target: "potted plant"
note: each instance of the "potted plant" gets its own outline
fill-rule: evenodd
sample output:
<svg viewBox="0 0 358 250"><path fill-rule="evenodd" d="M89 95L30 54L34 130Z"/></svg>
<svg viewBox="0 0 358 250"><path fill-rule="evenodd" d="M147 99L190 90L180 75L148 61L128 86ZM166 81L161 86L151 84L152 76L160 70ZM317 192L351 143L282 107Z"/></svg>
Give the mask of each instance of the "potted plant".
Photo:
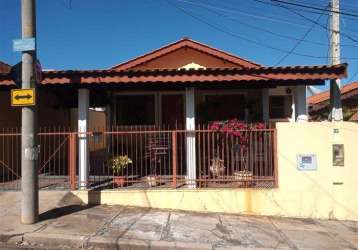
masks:
<svg viewBox="0 0 358 250"><path fill-rule="evenodd" d="M251 185L251 180L252 182L253 175L252 171L249 171L245 169L242 171L234 171L234 179L237 180L240 185Z"/></svg>
<svg viewBox="0 0 358 250"><path fill-rule="evenodd" d="M126 155L122 156L113 157L110 161L110 167L112 168L113 172L113 183L117 185L118 186L123 187L125 182L125 176L121 176L117 174L123 173L122 172L124 168L125 169L128 165L133 163L131 159Z"/></svg>

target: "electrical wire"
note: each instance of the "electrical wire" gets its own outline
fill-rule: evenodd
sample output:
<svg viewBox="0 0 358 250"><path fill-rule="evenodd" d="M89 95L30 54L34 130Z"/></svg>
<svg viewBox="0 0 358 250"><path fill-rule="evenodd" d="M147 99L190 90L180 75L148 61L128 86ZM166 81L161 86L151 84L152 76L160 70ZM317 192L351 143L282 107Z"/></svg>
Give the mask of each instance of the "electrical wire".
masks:
<svg viewBox="0 0 358 250"><path fill-rule="evenodd" d="M195 15L189 11L173 3L168 0L164 0L167 4L175 8L183 13L200 22L214 29L223 33L247 42L262 47L281 52L282 53L289 53L290 51L272 46L255 40L250 39L227 30L221 27L211 23L207 21L203 18ZM303 57L318 59L325 59L328 57L324 56L315 56L307 54L299 53L295 52L291 52L291 54ZM341 58L344 59L358 60L358 58Z"/></svg>
<svg viewBox="0 0 358 250"><path fill-rule="evenodd" d="M295 50L304 40L310 33L316 25L317 24L313 23L310 28L306 31L302 37L292 48L287 54L280 58L276 64L273 65L276 66L280 64L295 51ZM324 12L322 12L322 14L316 19L316 23L318 23L321 18L322 17ZM327 8L329 5L326 7ZM327 56L328 58L328 55Z"/></svg>
<svg viewBox="0 0 358 250"><path fill-rule="evenodd" d="M245 11L229 8L231 9L210 5L206 3L205 4L201 2L200 1L191 2L184 0L180 0L180 2L184 2L189 3L195 5L199 5L199 3L197 2L200 2L200 6L201 5L205 5L209 8L211 8L222 11L222 12L233 13L237 13L259 19L267 20L275 22L282 23L294 26L301 27L306 27L306 25L293 22L286 19L278 18L277 16L273 17L262 14L258 15ZM305 9L295 8L291 6L286 6L286 8L289 8L297 11L317 14L321 14L321 12L313 11L309 11ZM358 33L358 29L354 29L350 27L344 27L344 29L348 30L355 33ZM341 44L341 46L350 46L355 47L355 45L347 44ZM329 13L325 13L323 14L329 16ZM353 19L349 18L349 19L357 21L357 19ZM346 17L341 17L342 19L346 19ZM253 1L255 0L250 0Z"/></svg>
<svg viewBox="0 0 358 250"><path fill-rule="evenodd" d="M315 0L316 3L308 2L295 0L296 3L300 3L303 4L316 6L321 8L324 8L325 4L327 4L327 0L325 0L322 4L322 5L317 3L318 1L319 0ZM347 12L352 12L352 8L348 9L348 5L347 5L344 3L340 3L340 10L349 11ZM342 6L347 6L347 10L346 8L342 8ZM358 6L354 6L354 7L358 7ZM353 5L350 6L353 7ZM358 10L358 9L356 10L357 12ZM323 4L323 7L322 6Z"/></svg>
<svg viewBox="0 0 358 250"><path fill-rule="evenodd" d="M323 13L317 10L312 10L304 8L296 7L298 6L287 5L287 6L285 5L286 8L291 8L289 9L295 10L301 12L317 14L320 14ZM345 19L349 20L358 21L358 19L356 17L352 17L341 15L342 19L344 18ZM333 13L327 12L322 14L329 16ZM269 0L267 1L276 2L276 4L280 4L274 0ZM353 30L355 29L351 29L349 30ZM356 32L358 31L356 30L355 30ZM282 5L284 5L283 3Z"/></svg>
<svg viewBox="0 0 358 250"><path fill-rule="evenodd" d="M311 9L322 11L330 13L335 13L348 16L354 17L358 18L358 15L351 13L340 11L324 9L310 5L301 4L296 2L297 3L291 2L290 2L283 0L270 0L273 2L281 3L281 4L297 6L299 7Z"/></svg>
<svg viewBox="0 0 358 250"><path fill-rule="evenodd" d="M259 30L263 32L268 33L272 35L290 40L299 41L302 39L296 37L280 34L264 28L248 23L242 21L238 19L224 14L217 11L219 11L229 13L235 13L242 14L258 18L262 18L263 16L257 16L253 14L241 11L230 9L223 8L207 4L189 1L187 0L181 0L180 3L185 3L196 6L202 7L208 10L209 11L214 13L219 16L224 17L233 21L244 25L253 29ZM303 42L321 46L327 46L327 44L315 41L305 39ZM287 22L282 20L283 19L271 19L271 18L267 20L276 21L277 21L298 26L303 27L307 27L307 25L300 25L296 23ZM342 47L357 47L358 49L358 45L350 44L341 44ZM264 16L265 19L268 17ZM321 14L323 13L318 13Z"/></svg>
<svg viewBox="0 0 358 250"><path fill-rule="evenodd" d="M286 24L294 26L303 28L307 26L306 25L298 23L293 22L288 20L276 17L273 17L262 14L259 15L245 11L234 9L232 9L222 8L211 5L205 4L208 6L210 6L210 8L219 10L227 13L238 14L256 18L259 19L272 21L274 22ZM198 5L199 4L188 1L184 0L180 0L181 3L189 3L194 5L194 4Z"/></svg>
<svg viewBox="0 0 358 250"><path fill-rule="evenodd" d="M292 6L285 6L286 9L290 9L295 11L308 13L317 14L319 15L322 14L321 12L308 10L306 9L299 8ZM345 16L341 16L342 20L349 20L358 21L358 19L356 18L347 17ZM351 31L355 33L358 33L358 30L350 27L345 27L345 29ZM332 14L330 13L322 13L325 15L329 16ZM274 0L270 0L272 1ZM268 2L267 4L269 4ZM277 7L277 4L276 5Z"/></svg>
<svg viewBox="0 0 358 250"><path fill-rule="evenodd" d="M301 39L296 37L286 35L277 33L267 29L248 23L242 21L236 18L231 17L214 10L214 9L218 9L221 10L221 8L217 8L217 7L205 4L204 4L183 0L180 1L183 2L194 5L202 7L211 12L217 15L231 20L237 23L244 25L253 29L261 31L278 37L290 40L297 41L301 41ZM310 40L304 40L303 42L312 44L320 46L327 46L327 44ZM358 45L353 45L354 47L358 47Z"/></svg>
<svg viewBox="0 0 358 250"><path fill-rule="evenodd" d="M358 7L358 5L355 5L347 3L347 1L341 1L340 4L340 6L343 6L349 8L351 11L353 8L353 11L355 7ZM327 3L327 0L313 0L316 2L321 2L323 5ZM308 0L308 2L304 2L301 0L300 0L302 4L303 3L308 4L312 4L312 0ZM346 10L348 10L347 8Z"/></svg>
<svg viewBox="0 0 358 250"><path fill-rule="evenodd" d="M316 24L318 26L326 30L332 31L332 30L319 23L312 19L307 17L296 11L286 7L286 6L283 5L278 3L276 4L275 4L261 0L252 0L254 1L268 5L279 7L283 8L301 17L306 20ZM358 43L358 40L345 33L341 32L343 31L338 31L339 34L356 43Z"/></svg>

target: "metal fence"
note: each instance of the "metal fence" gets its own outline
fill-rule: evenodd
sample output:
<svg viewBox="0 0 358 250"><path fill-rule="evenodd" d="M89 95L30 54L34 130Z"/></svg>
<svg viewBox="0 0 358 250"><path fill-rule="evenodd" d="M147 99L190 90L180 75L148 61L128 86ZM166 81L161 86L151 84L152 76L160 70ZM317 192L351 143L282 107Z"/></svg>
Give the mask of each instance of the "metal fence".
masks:
<svg viewBox="0 0 358 250"><path fill-rule="evenodd" d="M188 183L193 183L198 188L274 188L277 182L276 145L276 132L275 128L258 129L241 131L247 139L246 143L242 144L237 136L211 130L204 126L199 126L196 131L172 130L150 126L134 126L132 127L114 127L108 130L100 129L93 129L87 134L90 157L88 187L97 189L118 188L124 189L133 188L173 188L178 189L188 187ZM40 128L38 136L40 151L38 164L39 188L44 189L76 189L78 185L78 133L66 128ZM2 129L0 133L0 189L21 189L21 135L19 129ZM188 146L188 138L195 138L195 162L188 164L187 160ZM188 177L188 165L194 166L196 177L191 181ZM117 171L113 167L114 160L121 160L128 164L117 164Z"/></svg>
<svg viewBox="0 0 358 250"><path fill-rule="evenodd" d="M141 188L154 187L172 187L173 180L185 175L183 168L184 164L184 151L183 142L180 137L173 144L173 135L174 131L151 127L116 127L109 131L102 131L100 130L93 132L90 138L90 169L89 184L94 187L110 188L123 187ZM118 171L113 171L113 160L121 157L128 157L132 163L119 167ZM157 181L158 185L152 183Z"/></svg>
<svg viewBox="0 0 358 250"><path fill-rule="evenodd" d="M273 128L244 130L240 130L241 137L226 133L213 131L206 129L196 130L196 150L198 171L197 169L199 187L241 187L264 188L274 187L276 184L276 130ZM244 142L239 138L245 138Z"/></svg>
<svg viewBox="0 0 358 250"><path fill-rule="evenodd" d="M185 188L190 183L194 183L196 187L203 188L217 187L270 188L275 186L277 181L276 170L276 132L275 128L258 129L242 131L249 141L243 145L236 136L214 131L202 126L195 131L136 128L114 128L109 131L95 131L90 138L90 186L100 188ZM189 137L195 137L195 153L196 179L188 179L187 141ZM113 159L129 158L132 162L123 166L117 171L113 171Z"/></svg>
<svg viewBox="0 0 358 250"><path fill-rule="evenodd" d="M21 177L21 136L19 128L8 128L6 129L1 129L0 132L0 189L18 189Z"/></svg>
<svg viewBox="0 0 358 250"><path fill-rule="evenodd" d="M70 132L70 129L60 128L40 128L38 135L38 143L40 147L40 154L37 162L38 166L39 189L62 189L75 188L76 168L75 170L76 156L77 152L76 151L75 145L77 138L77 133ZM9 128L0 130L0 190L14 190L21 189L21 130L18 128Z"/></svg>

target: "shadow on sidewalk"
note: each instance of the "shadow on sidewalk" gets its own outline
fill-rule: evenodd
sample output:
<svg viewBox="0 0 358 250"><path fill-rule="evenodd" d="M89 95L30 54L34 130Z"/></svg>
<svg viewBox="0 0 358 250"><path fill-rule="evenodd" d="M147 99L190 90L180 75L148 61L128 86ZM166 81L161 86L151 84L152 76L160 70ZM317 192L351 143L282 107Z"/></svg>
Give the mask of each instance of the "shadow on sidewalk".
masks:
<svg viewBox="0 0 358 250"><path fill-rule="evenodd" d="M48 211L45 212L39 215L39 220L42 221L43 221L51 219L56 219L60 217L64 216L81 211L97 206L98 205L70 205L62 207L57 207Z"/></svg>
<svg viewBox="0 0 358 250"><path fill-rule="evenodd" d="M78 212L91 208L98 206L97 204L101 204L98 201L98 197L92 197L97 195L90 195L91 199L89 199L89 204L86 204L81 201L78 197L73 194L69 192L56 206L56 207L45 212L39 215L39 220L42 221L53 219L56 219L61 217L64 216ZM92 199L96 199L96 202L92 201Z"/></svg>

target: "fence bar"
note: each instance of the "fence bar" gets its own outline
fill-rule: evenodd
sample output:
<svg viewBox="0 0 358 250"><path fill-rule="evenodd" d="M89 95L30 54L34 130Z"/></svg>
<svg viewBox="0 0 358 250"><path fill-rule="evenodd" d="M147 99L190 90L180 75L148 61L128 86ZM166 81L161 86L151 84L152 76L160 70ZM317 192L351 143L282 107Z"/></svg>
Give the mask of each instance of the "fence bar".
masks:
<svg viewBox="0 0 358 250"><path fill-rule="evenodd" d="M273 134L273 154L272 152L273 158L273 167L275 183L275 187L278 187L278 160L277 153L278 155L277 146L277 131L276 129L272 132Z"/></svg>
<svg viewBox="0 0 358 250"><path fill-rule="evenodd" d="M177 132L173 131L172 134L172 158L173 176L173 188L176 188L177 186Z"/></svg>
<svg viewBox="0 0 358 250"><path fill-rule="evenodd" d="M73 133L69 135L68 160L69 160L68 165L68 170L70 182L70 186L72 190L75 190L76 188L76 167L77 169L76 162L76 155L77 151L76 144L77 138L76 134Z"/></svg>

